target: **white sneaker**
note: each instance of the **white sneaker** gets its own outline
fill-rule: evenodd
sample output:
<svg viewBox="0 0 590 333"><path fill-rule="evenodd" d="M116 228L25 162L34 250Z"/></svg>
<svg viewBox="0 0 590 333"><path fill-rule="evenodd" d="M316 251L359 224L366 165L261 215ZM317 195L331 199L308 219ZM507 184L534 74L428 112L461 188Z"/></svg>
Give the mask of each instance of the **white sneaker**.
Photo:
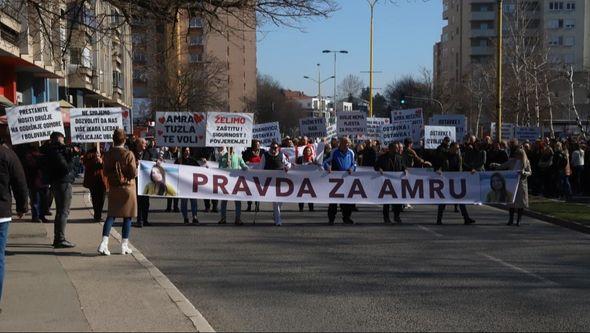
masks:
<svg viewBox="0 0 590 333"><path fill-rule="evenodd" d="M108 248L108 243L103 242L102 241L97 250L98 253L105 256L110 256L111 254Z"/></svg>
<svg viewBox="0 0 590 333"><path fill-rule="evenodd" d="M121 254L124 255L128 254L132 254L132 250L129 247L128 241L124 240L123 241L121 245Z"/></svg>

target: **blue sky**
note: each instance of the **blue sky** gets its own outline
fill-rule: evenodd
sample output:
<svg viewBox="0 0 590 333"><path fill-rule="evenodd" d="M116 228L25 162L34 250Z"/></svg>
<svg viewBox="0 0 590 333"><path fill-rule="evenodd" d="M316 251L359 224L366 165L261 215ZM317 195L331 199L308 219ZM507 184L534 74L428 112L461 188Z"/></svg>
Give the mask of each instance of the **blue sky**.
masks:
<svg viewBox="0 0 590 333"><path fill-rule="evenodd" d="M260 74L270 75L280 82L285 88L304 91L309 95L317 95L317 84L303 78L304 75L317 77L316 63L321 63L322 79L331 76L333 72L333 55L321 54L322 49L349 50L349 55L338 55L338 82L347 74L359 75L368 87L368 74L360 72L369 70L369 33L370 11L366 0L337 0L342 8L327 19L300 22L300 26L304 31L292 28L267 25L262 27L258 35L258 70ZM378 4L375 13L375 47L374 70L383 72L375 75L375 87L384 89L388 83L406 74L418 75L421 67L432 68L432 51L434 43L439 40L443 23L442 17L442 0L398 0L396 4ZM333 83L330 81L322 85L322 95L332 95Z"/></svg>

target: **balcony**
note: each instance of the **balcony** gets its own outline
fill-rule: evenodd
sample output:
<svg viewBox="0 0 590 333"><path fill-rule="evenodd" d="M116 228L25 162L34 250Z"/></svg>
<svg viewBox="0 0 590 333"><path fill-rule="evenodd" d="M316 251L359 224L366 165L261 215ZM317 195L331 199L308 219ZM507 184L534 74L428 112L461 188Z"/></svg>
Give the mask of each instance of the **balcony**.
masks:
<svg viewBox="0 0 590 333"><path fill-rule="evenodd" d="M476 11L478 12L473 12L472 11L470 20L473 21L494 21L496 18L496 13L493 11Z"/></svg>
<svg viewBox="0 0 590 333"><path fill-rule="evenodd" d="M496 36L496 32L495 29L472 29L471 32L471 36L472 38L479 37L494 37Z"/></svg>
<svg viewBox="0 0 590 333"><path fill-rule="evenodd" d="M495 51L494 50L492 47L488 46L473 46L475 47L471 47L471 55L474 56L484 56L493 55Z"/></svg>

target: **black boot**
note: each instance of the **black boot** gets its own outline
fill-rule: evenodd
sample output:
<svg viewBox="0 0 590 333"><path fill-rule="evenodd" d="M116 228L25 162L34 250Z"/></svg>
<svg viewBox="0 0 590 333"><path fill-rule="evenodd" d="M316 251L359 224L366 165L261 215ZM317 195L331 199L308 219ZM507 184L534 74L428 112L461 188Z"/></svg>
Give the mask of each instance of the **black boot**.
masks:
<svg viewBox="0 0 590 333"><path fill-rule="evenodd" d="M521 218L523 213L523 209L521 208L520 207L517 211L517 219L516 226L519 226L520 224Z"/></svg>
<svg viewBox="0 0 590 333"><path fill-rule="evenodd" d="M509 220L507 224L508 226L513 225L514 215L514 209L510 208L509 211Z"/></svg>

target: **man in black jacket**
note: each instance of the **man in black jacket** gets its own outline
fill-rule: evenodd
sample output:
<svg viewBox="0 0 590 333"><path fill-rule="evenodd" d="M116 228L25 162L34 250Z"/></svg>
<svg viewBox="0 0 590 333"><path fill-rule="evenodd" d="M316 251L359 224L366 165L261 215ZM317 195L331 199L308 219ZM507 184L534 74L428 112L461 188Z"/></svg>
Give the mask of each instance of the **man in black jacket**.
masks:
<svg viewBox="0 0 590 333"><path fill-rule="evenodd" d="M26 179L23 168L16 154L0 141L0 299L2 295L2 291L4 275L5 257L5 250L8 234L9 224L12 219L12 210L11 212L12 201L11 190L15 195L17 216L21 218L27 211L28 192Z"/></svg>
<svg viewBox="0 0 590 333"><path fill-rule="evenodd" d="M374 168L382 174L385 172L401 172L405 170L401 153L403 149L401 142L396 141L389 144L388 153L381 155L378 159ZM393 204L394 217L394 221L399 224L402 222L400 216L402 209L402 204ZM390 204L383 204L383 218L385 224L391 224L390 215Z"/></svg>
<svg viewBox="0 0 590 333"><path fill-rule="evenodd" d="M45 161L45 165L46 179L49 181L54 198L56 207L56 213L54 223L54 240L53 244L54 248L71 248L76 245L66 240L65 233L67 222L69 216L72 196L72 184L75 180L76 173L74 165L74 156L76 152L73 148L69 147L64 144L64 134L57 132L53 132L50 136L50 143L42 147L43 160Z"/></svg>

